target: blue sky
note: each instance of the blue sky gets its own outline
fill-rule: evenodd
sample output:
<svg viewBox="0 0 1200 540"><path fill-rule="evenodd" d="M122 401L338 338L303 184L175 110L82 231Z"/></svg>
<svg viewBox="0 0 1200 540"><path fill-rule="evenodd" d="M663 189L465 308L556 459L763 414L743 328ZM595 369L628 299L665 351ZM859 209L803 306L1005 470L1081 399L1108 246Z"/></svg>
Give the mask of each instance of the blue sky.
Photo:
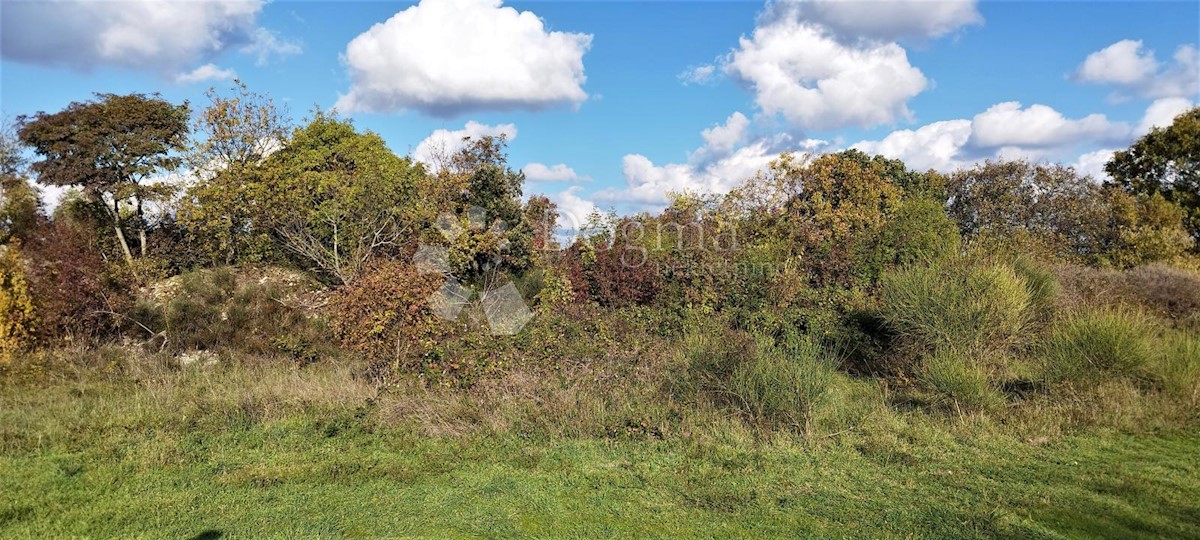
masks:
<svg viewBox="0 0 1200 540"><path fill-rule="evenodd" d="M204 104L203 91L234 73L254 90L271 94L300 119L312 107L339 107L361 127L380 133L397 153L421 155L421 143L443 129L442 141L453 141L458 133L514 133L509 157L516 168L538 163L553 171L529 176L558 178L528 182L526 193L547 193L577 215L597 206L627 211L658 207L675 190L723 191L786 149L835 150L852 146L904 159L919 168L950 169L994 156L1061 161L1096 175L1109 152L1196 103L1200 2L993 2L953 1L757 3L753 2L512 2L492 0L426 0L422 3L223 0L184 3L168 1L25 3L5 0L0 15L3 25L0 106L6 116L57 110L94 92L159 92L169 100Z"/></svg>

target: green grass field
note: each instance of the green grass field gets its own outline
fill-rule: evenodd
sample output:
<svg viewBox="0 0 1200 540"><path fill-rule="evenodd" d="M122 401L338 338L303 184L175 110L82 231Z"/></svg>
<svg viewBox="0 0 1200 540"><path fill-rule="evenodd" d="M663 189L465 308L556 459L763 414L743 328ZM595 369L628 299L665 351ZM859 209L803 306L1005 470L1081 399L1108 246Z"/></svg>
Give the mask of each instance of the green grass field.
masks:
<svg viewBox="0 0 1200 540"><path fill-rule="evenodd" d="M910 417L885 436L851 433L813 441L732 434L703 440L667 437L562 438L511 431L504 435L433 437L409 425L379 422L377 401L351 395L295 397L334 385L343 372L317 367L299 374L284 368L262 368L252 380L243 375L179 375L169 379L106 375L95 369L26 383L9 377L0 393L0 537L150 537L159 538L340 537L823 537L1200 538L1200 432L1179 430L1133 435L1104 431L1031 441L984 426L952 426L935 419ZM273 369L293 384L270 400L231 397L252 391L230 386L264 384Z"/></svg>

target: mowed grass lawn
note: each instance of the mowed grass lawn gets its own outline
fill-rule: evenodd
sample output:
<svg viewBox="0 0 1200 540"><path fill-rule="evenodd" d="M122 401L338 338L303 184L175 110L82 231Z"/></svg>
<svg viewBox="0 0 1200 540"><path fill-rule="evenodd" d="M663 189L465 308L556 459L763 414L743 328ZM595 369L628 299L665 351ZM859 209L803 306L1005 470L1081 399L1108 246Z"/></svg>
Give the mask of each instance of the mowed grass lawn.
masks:
<svg viewBox="0 0 1200 540"><path fill-rule="evenodd" d="M431 438L403 426L386 426L371 420L371 406L331 408L299 405L261 418L205 405L171 411L171 405L115 394L99 399L96 389L123 387L69 384L45 387L4 386L0 467L0 537L150 537L154 538L363 537L557 538L586 537L835 537L1200 538L1200 433L1184 431L1151 435L1094 434L1063 437L1037 444L1004 434L968 436L918 420L882 442L863 434L847 434L813 444L736 438L701 442L672 439L570 439L509 435Z"/></svg>

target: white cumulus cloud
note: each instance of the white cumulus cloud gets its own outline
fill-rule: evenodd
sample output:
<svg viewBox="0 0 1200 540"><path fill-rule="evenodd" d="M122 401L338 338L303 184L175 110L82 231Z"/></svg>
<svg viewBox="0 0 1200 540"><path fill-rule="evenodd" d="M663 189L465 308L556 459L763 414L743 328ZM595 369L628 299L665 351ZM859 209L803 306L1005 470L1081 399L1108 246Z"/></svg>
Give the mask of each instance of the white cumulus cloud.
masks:
<svg viewBox="0 0 1200 540"><path fill-rule="evenodd" d="M221 68L211 63L209 63L198 67L192 71L176 75L174 80L178 83L183 84L189 84L199 82L223 80L230 80L237 77L235 70Z"/></svg>
<svg viewBox="0 0 1200 540"><path fill-rule="evenodd" d="M902 159L911 168L917 170L935 169L941 171L948 171L963 166L961 151L970 137L972 129L972 121L960 119L932 123L913 130L895 130L880 141L862 141L851 146L867 153Z"/></svg>
<svg viewBox="0 0 1200 540"><path fill-rule="evenodd" d="M1126 39L1115 43L1099 51L1090 54L1074 73L1074 79L1083 82L1116 86L1119 91L1114 97L1123 98L1133 95L1152 99L1181 97L1190 99L1200 94L1200 54L1195 45L1182 45L1176 49L1171 62L1164 65L1158 61L1154 51L1146 48L1142 41Z"/></svg>
<svg viewBox="0 0 1200 540"><path fill-rule="evenodd" d="M1071 165L1076 171L1082 175L1089 176L1099 182L1103 182L1109 178L1104 168L1107 163L1112 157L1116 150L1112 149L1101 149L1095 151L1089 152L1082 155Z"/></svg>
<svg viewBox="0 0 1200 540"><path fill-rule="evenodd" d="M913 130L897 130L878 140L861 141L850 146L862 151L902 160L915 169L932 169L947 172L988 159L1013 159L1054 160L1073 164L1077 169L1098 178L1113 148L1126 146L1152 125L1166 125L1174 115L1187 109L1189 100L1158 100L1149 107L1139 126L1135 127L1127 123L1110 121L1105 116L1096 114L1076 119L1069 118L1049 106L1038 104L1023 108L1018 102L1008 102L995 105L969 119L958 119L935 122Z"/></svg>
<svg viewBox="0 0 1200 540"><path fill-rule="evenodd" d="M536 162L531 162L521 169L527 180L534 181L574 181L580 179L575 171L567 165L562 163L550 166Z"/></svg>
<svg viewBox="0 0 1200 540"><path fill-rule="evenodd" d="M978 147L990 148L1003 147L1042 148L1063 146L1081 140L1113 141L1127 137L1130 129L1127 124L1109 121L1103 114L1093 114L1077 120L1069 119L1056 110L1048 106L1035 104L1023 109L1019 102L1005 102L993 106L973 118L970 143Z"/></svg>
<svg viewBox="0 0 1200 540"><path fill-rule="evenodd" d="M423 0L352 39L343 55L353 83L349 91L338 100L337 107L343 111L386 112L414 109L443 118L474 110L493 109L538 110L557 105L578 105L589 97L582 87L585 80L583 57L591 42L590 34L549 31L537 14L502 6L500 0Z"/></svg>
<svg viewBox="0 0 1200 540"><path fill-rule="evenodd" d="M657 165L643 154L630 154L623 157L622 172L627 186L597 191L594 196L597 200L633 204L644 210L664 206L670 193L725 193L767 167L784 150L812 151L826 145L826 141L810 139L796 142L790 135L756 136L750 132L750 120L739 112L735 112L722 123L701 132L704 145L689 153L687 162Z"/></svg>
<svg viewBox="0 0 1200 540"><path fill-rule="evenodd" d="M51 1L33 2L4 2L4 15L0 20L0 50L5 59L27 63L89 69L97 64L153 70L169 74L209 58L229 48L252 45L261 29L255 24L263 5L262 0L217 0L195 1L151 0L101 1L76 0Z"/></svg>
<svg viewBox="0 0 1200 540"><path fill-rule="evenodd" d="M438 129L434 131L417 145L412 154L413 159L435 169L441 165L444 158L454 154L466 147L470 140L477 139L486 136L498 137L503 136L510 141L517 137L517 127L513 124L488 125L469 120L462 129L456 130Z"/></svg>
<svg viewBox="0 0 1200 540"><path fill-rule="evenodd" d="M1176 117L1196 106L1190 99L1176 97L1174 98L1164 98L1156 100L1148 107L1136 131L1137 136L1143 135L1157 127L1166 127L1171 125Z"/></svg>
<svg viewBox="0 0 1200 540"><path fill-rule="evenodd" d="M726 73L754 90L757 104L768 114L781 114L794 125L806 129L830 129L851 126L871 126L888 123L911 116L906 102L927 88L928 82L920 70L910 64L905 50L896 43L865 41L846 44L825 26L802 19L796 10L786 10L782 15L767 19L755 28L751 36L739 38L739 47L728 56L724 68Z"/></svg>
<svg viewBox="0 0 1200 540"><path fill-rule="evenodd" d="M977 9L975 0L813 0L797 2L795 7L805 19L819 23L850 39L866 38L884 41L893 41L908 38L934 38L943 36L965 26L979 24L984 21Z"/></svg>
<svg viewBox="0 0 1200 540"><path fill-rule="evenodd" d="M553 194L547 194L548 198L557 205L558 215L558 227L570 233L574 233L587 223L590 215L599 208L591 201L583 197L578 193L582 190L582 186L571 186L563 191Z"/></svg>
<svg viewBox="0 0 1200 540"><path fill-rule="evenodd" d="M1153 75L1158 70L1158 63L1155 59L1153 53L1144 49L1142 41L1126 39L1115 43L1099 51L1090 54L1078 68L1075 75L1079 80L1097 83L1131 84L1140 82Z"/></svg>

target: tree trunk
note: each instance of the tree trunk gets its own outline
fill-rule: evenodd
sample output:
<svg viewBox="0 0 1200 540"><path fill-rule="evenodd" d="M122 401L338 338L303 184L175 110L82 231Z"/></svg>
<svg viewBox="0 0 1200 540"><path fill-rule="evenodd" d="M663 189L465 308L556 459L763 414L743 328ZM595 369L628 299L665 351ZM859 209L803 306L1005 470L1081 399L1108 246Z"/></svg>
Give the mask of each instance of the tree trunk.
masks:
<svg viewBox="0 0 1200 540"><path fill-rule="evenodd" d="M140 196L136 196L137 206L138 228L139 237L140 257L145 258L147 253L147 247L146 224L144 217L143 206L142 200Z"/></svg>
<svg viewBox="0 0 1200 540"><path fill-rule="evenodd" d="M133 266L133 257L127 241L120 224L119 202L114 196L114 201L111 218L112 216L114 230L126 261L129 266ZM101 199L102 206L107 207ZM97 197L102 199L102 195Z"/></svg>
<svg viewBox="0 0 1200 540"><path fill-rule="evenodd" d="M114 220L114 230L120 244L125 260L131 267L133 263L133 256L120 225L119 220Z"/></svg>

